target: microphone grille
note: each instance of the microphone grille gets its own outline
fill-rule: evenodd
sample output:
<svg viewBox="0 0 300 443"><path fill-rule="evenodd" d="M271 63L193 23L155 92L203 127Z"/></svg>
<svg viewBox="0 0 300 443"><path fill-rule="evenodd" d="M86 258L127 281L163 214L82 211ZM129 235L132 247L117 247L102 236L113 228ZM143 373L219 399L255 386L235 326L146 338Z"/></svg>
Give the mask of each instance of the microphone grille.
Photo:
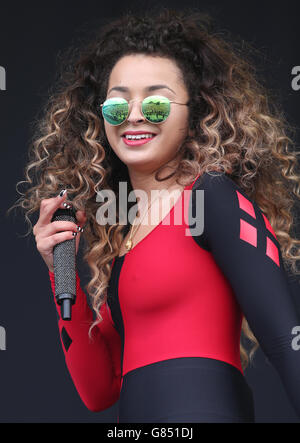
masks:
<svg viewBox="0 0 300 443"><path fill-rule="evenodd" d="M53 260L55 280L55 290L56 296L65 293L76 295L76 238L70 239L57 244L53 247ZM54 214L51 221L70 221L76 223L76 219L73 209L58 209Z"/></svg>

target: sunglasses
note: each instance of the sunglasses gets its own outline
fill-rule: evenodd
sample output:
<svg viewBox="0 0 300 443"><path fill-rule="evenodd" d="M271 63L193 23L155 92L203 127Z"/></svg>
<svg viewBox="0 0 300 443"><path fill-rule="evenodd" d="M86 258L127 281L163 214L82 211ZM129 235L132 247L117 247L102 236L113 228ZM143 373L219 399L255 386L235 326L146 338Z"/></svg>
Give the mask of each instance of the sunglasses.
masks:
<svg viewBox="0 0 300 443"><path fill-rule="evenodd" d="M187 105L190 103L188 102L184 104L171 101L166 97L158 95L153 95L145 98L141 103L141 110L146 120L152 123L157 124L164 122L168 117L170 113L171 103L182 105ZM125 99L121 97L114 97L106 100L100 106L102 109L102 115L109 124L115 126L121 125L127 118L129 114L129 102Z"/></svg>

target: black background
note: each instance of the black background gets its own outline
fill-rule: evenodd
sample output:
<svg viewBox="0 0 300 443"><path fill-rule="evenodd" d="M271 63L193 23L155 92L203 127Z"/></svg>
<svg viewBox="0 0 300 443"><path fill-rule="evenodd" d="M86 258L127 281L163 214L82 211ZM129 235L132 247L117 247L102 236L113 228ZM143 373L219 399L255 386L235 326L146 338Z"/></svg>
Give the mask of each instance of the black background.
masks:
<svg viewBox="0 0 300 443"><path fill-rule="evenodd" d="M28 229L21 212L13 213L8 217L4 213L19 197L15 189L16 182L24 178L23 173L31 132L31 125L46 100L56 74L58 54L91 29L103 17L115 18L128 10L134 11L150 8L153 1L109 2L85 0L78 2L71 1L57 2L2 2L0 17L0 65L6 69L6 91L0 91L1 153L1 228L2 245L1 267L0 326L5 328L7 336L7 349L0 352L0 422L116 422L117 404L102 413L94 413L88 410L80 400L66 367L59 339L55 310L47 269L36 248L33 236L22 238ZM203 1L162 1L161 5L172 7L193 7L210 13L215 19L219 29L229 30L231 34L250 42L264 54L264 59L260 62L259 73L269 88L277 94L286 116L292 125L299 126L299 113L300 91L292 90L292 67L300 65L299 22L300 9L296 1L275 2L269 1L252 2L207 0ZM254 392L257 422L299 422L289 402L277 373L259 349L252 366L245 373L247 380ZM291 289L300 311L300 287L295 279L290 279ZM82 282L86 284L85 273L81 272ZM299 145L299 130L296 141Z"/></svg>

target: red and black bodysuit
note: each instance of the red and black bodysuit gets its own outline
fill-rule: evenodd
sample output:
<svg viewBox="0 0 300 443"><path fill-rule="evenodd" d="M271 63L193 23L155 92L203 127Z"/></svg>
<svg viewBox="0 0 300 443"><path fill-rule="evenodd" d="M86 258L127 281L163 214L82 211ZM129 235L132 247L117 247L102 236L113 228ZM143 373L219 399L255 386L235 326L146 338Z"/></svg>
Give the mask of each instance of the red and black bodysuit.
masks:
<svg viewBox="0 0 300 443"><path fill-rule="evenodd" d="M262 349L279 374L292 404L300 418L300 352L292 348L293 328L300 325L300 319L289 288L278 241L269 221L257 205L226 173L205 173L186 187L166 217L128 253L113 260L107 302L101 308L102 322L93 329L93 342L88 339L88 330L93 318L77 273L77 298L70 323L59 318L59 327L67 366L81 399L91 411L102 411L119 400L119 422L254 422L254 409L252 393L244 377L240 359L240 341L242 320L245 316ZM203 190L204 229L193 229L197 224L197 190ZM49 273L54 295L54 273Z"/></svg>

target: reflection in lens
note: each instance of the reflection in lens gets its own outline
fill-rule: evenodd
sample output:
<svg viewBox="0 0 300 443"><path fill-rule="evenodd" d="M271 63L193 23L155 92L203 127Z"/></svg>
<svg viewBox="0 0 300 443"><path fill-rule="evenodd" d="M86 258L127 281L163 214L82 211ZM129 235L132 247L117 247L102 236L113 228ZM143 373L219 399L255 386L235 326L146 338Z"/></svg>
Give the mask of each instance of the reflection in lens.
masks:
<svg viewBox="0 0 300 443"><path fill-rule="evenodd" d="M142 110L144 115L150 122L155 123L159 123L165 120L168 116L170 112L170 102L168 98L161 96L150 96L145 98L142 104Z"/></svg>
<svg viewBox="0 0 300 443"><path fill-rule="evenodd" d="M128 114L128 103L125 99L121 98L112 98L105 101L102 107L102 112L103 116L108 122L109 123L113 125L118 125L123 122L126 118Z"/></svg>

